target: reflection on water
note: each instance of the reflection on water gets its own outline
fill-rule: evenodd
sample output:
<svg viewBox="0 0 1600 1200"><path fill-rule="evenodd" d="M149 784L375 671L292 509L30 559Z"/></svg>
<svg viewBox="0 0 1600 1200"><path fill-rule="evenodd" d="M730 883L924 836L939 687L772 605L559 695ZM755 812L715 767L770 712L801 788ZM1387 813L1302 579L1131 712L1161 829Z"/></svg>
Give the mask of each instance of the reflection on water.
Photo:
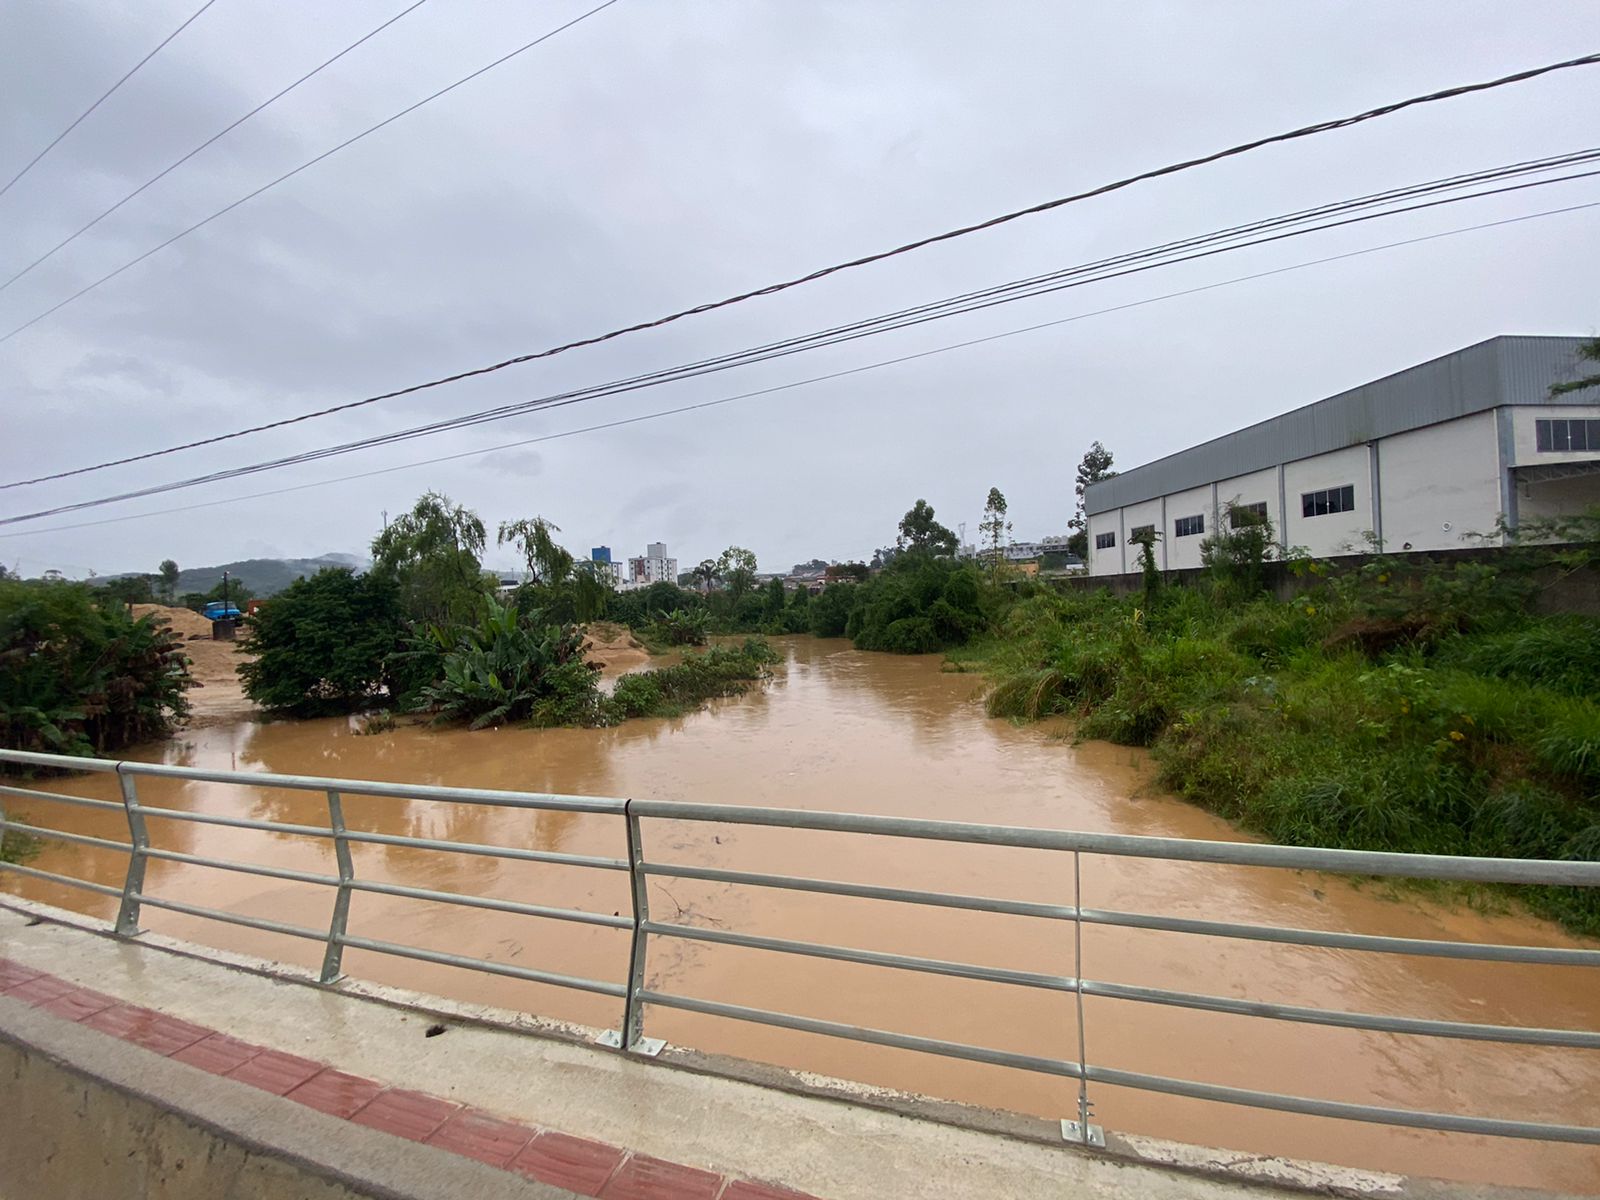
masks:
<svg viewBox="0 0 1600 1200"><path fill-rule="evenodd" d="M974 677L941 673L938 660L857 653L843 642L786 639L787 663L765 688L680 719L637 721L607 730L401 730L360 737L345 720L209 727L147 755L185 765L534 791L853 811L1194 838L1238 839L1226 823L1150 789L1143 754L1099 743L1072 746L1055 726L1019 728L983 717ZM1330 1098L1590 1124L1600 1118L1600 1053L1379 1035L1088 998L1084 1030L1091 1063ZM1428 960L1089 926L1083 934L1085 977L1297 1004L1494 1023L1600 1029L1600 989L1583 969ZM652 988L1042 1055L1076 1058L1078 1034L1071 995L657 938L648 961ZM1600 1151L1312 1120L1109 1088L1093 1089L1098 1118L1109 1128L1208 1144L1455 1178L1581 1191L1600 1191ZM1556 928L1528 919L1457 911L1315 874L1086 857L1083 901L1088 906L1409 936L1572 945ZM1049 921L668 879L651 885L654 919L1073 975L1071 928ZM645 825L647 858L1070 904L1072 860L1044 852L653 820ZM1042 1116L1070 1115L1076 1101L1069 1081L655 1009L647 1030L677 1043ZM625 975L627 932L357 893L351 932L617 982ZM357 876L611 913L629 906L624 874L378 845L353 847ZM625 833L616 818L344 796L348 825L382 833L623 857ZM345 967L354 976L614 1028L620 1006L605 998L352 951ZM146 881L152 894L325 928L331 894L317 888L153 860ZM155 844L199 854L332 873L330 847L313 839L152 819ZM327 820L320 794L141 779L145 804L313 825ZM321 946L147 908L146 926L166 934L315 966ZM120 886L123 858L107 851L54 844L38 865ZM65 809L31 814L45 824L113 838L125 833L119 814ZM110 916L113 902L13 876L6 886L49 902ZM89 776L57 787L115 799L114 781Z"/></svg>

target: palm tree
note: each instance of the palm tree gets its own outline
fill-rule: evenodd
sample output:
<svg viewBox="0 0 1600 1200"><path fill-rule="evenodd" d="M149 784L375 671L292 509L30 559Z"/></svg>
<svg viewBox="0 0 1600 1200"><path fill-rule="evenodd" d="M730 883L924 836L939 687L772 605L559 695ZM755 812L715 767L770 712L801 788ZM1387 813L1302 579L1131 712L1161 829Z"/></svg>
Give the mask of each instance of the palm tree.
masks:
<svg viewBox="0 0 1600 1200"><path fill-rule="evenodd" d="M707 559L701 561L690 573L699 582L701 592L708 592L718 576L718 565L715 560Z"/></svg>

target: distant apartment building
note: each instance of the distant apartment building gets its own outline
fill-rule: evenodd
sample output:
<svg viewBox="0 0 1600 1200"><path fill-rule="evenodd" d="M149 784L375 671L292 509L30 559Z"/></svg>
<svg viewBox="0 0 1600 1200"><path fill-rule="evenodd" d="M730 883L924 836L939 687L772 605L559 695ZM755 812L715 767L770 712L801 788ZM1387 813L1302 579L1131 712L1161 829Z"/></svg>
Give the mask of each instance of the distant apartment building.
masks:
<svg viewBox="0 0 1600 1200"><path fill-rule="evenodd" d="M1499 336L1088 485L1084 497L1092 576L1137 571L1141 540L1154 533L1157 566L1172 569L1202 566L1201 545L1224 521L1237 526L1251 513L1267 518L1281 548L1303 547L1315 558L1362 552L1375 542L1390 551L1429 551L1485 544L1481 535L1495 536L1499 520L1514 529L1522 519L1573 514L1600 502L1600 395L1590 388L1551 395L1551 386L1579 378L1578 337Z"/></svg>
<svg viewBox="0 0 1600 1200"><path fill-rule="evenodd" d="M645 586L659 582L677 583L678 574L678 562L676 558L668 557L666 543L648 543L646 556L630 557L628 563L627 582L633 586Z"/></svg>

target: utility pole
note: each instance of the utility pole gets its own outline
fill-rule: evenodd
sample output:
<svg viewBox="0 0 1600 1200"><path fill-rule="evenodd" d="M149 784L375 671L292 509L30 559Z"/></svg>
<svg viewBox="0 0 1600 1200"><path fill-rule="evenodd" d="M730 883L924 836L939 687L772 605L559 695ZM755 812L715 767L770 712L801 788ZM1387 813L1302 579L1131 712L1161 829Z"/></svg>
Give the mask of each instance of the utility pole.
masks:
<svg viewBox="0 0 1600 1200"><path fill-rule="evenodd" d="M223 617L226 621L229 607L229 573L225 570L223 574L222 582L223 586Z"/></svg>

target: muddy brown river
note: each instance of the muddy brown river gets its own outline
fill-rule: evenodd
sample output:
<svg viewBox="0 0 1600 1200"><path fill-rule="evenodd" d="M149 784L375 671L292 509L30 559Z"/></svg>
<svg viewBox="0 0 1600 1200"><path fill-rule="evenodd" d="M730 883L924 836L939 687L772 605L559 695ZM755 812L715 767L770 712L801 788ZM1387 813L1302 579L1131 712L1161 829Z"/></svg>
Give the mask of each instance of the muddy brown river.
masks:
<svg viewBox="0 0 1600 1200"><path fill-rule="evenodd" d="M787 660L763 688L681 719L638 721L607 730L399 730L359 736L345 720L224 724L193 731L141 757L179 765L509 789L862 812L1189 838L1241 839L1227 823L1153 789L1143 753L1099 743L1072 744L1059 726L1016 727L983 716L977 677L940 672L940 660L859 653L843 642L779 638ZM1600 1053L1339 1030L1089 997L1084 1018L1088 1060L1095 1064L1325 1098L1581 1124L1600 1121ZM1480 963L1251 943L1181 934L1086 927L1084 977L1304 1005L1479 1022L1600 1030L1600 981L1592 969ZM1077 1059L1078 1031L1071 995L659 937L651 941L651 988L1057 1058ZM1600 1193L1600 1149L1443 1134L1272 1113L1115 1088L1093 1087L1096 1119L1110 1129L1226 1148L1464 1180ZM1558 946L1581 945L1550 924L1513 914L1487 914L1309 873L1085 857L1082 901L1089 906L1390 935ZM655 919L1071 976L1072 926L1036 919L669 879L651 884ZM1044 852L821 833L652 821L644 827L649 859L1071 904L1071 858ZM1072 1081L664 1009L649 1010L646 1032L677 1044L1049 1118L1074 1115ZM628 933L358 892L352 903L352 933L599 979L625 978ZM625 875L404 848L355 846L357 875L439 889L625 914ZM619 857L626 852L618 819L348 796L345 815L352 828ZM618 1000L351 950L344 965L352 976L597 1026L618 1026ZM319 888L152 860L146 884L150 894L325 928L331 893ZM326 841L152 820L154 844L193 853L328 873L334 869ZM140 796L148 804L299 823L326 824L321 795L142 778ZM145 908L144 925L162 934L315 967L320 945ZM56 842L34 865L121 886L123 856ZM114 838L126 835L118 814L24 802L36 823ZM106 918L113 901L10 875L5 888ZM115 798L111 780L91 776L54 783L56 790Z"/></svg>

